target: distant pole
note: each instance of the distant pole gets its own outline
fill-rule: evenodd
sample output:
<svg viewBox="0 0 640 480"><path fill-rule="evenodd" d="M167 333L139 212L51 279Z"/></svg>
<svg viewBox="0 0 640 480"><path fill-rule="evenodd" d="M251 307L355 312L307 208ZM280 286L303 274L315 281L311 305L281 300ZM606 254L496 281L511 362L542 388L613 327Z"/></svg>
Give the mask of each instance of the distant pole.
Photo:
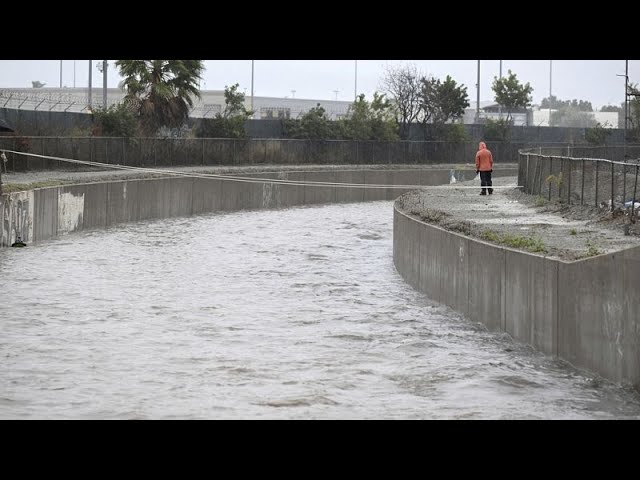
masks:
<svg viewBox="0 0 640 480"><path fill-rule="evenodd" d="M354 100L357 100L357 60L355 60L355 78L354 95Z"/></svg>
<svg viewBox="0 0 640 480"><path fill-rule="evenodd" d="M75 89L76 85L76 60L74 60L73 67L74 67L73 72L73 86Z"/></svg>
<svg viewBox="0 0 640 480"><path fill-rule="evenodd" d="M628 118L629 93L628 88L628 60L625 60L625 98L624 96L625 104L625 120L624 125L625 131L624 133L625 145L627 140Z"/></svg>
<svg viewBox="0 0 640 480"><path fill-rule="evenodd" d="M107 60L103 60L103 108L106 109L107 105L107 71L108 65Z"/></svg>
<svg viewBox="0 0 640 480"><path fill-rule="evenodd" d="M337 89L333 91L335 94L335 99L337 102L338 97L339 89Z"/></svg>
<svg viewBox="0 0 640 480"><path fill-rule="evenodd" d="M550 79L549 96L549 100L551 103L552 89L552 60L550 60Z"/></svg>
<svg viewBox="0 0 640 480"><path fill-rule="evenodd" d="M502 79L502 60L500 60L499 63L499 79ZM500 121L502 118L502 107L503 106L499 105L499 115Z"/></svg>
<svg viewBox="0 0 640 480"><path fill-rule="evenodd" d="M251 77L251 110L253 113L254 109L254 60L252 60Z"/></svg>
<svg viewBox="0 0 640 480"><path fill-rule="evenodd" d="M63 60L60 60L60 88L62 88L62 72L63 64Z"/></svg>
<svg viewBox="0 0 640 480"><path fill-rule="evenodd" d="M477 63L477 100L476 115L476 119L475 123L479 123L480 107L480 60L478 60Z"/></svg>
<svg viewBox="0 0 640 480"><path fill-rule="evenodd" d="M88 88L88 106L90 110L92 107L92 60L89 60L89 67Z"/></svg>

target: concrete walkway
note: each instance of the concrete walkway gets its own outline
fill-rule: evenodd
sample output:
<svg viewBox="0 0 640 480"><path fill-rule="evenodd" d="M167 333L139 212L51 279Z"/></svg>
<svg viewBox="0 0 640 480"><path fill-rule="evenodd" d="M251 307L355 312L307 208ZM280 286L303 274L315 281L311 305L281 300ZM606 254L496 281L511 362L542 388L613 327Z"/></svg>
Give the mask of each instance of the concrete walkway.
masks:
<svg viewBox="0 0 640 480"><path fill-rule="evenodd" d="M454 184L450 190L427 190L410 192L400 197L398 204L401 210L429 223L437 224L444 228L493 243L567 261L571 261L640 245L640 224L631 224L628 237L624 231L624 223L629 224L629 218L621 212L614 216L607 209L601 210L583 206L570 206L548 201L540 197L524 194L516 189L496 189L493 195L481 196L478 180ZM517 177L498 177L493 179L493 185L517 185ZM478 189L456 189L455 186L477 185Z"/></svg>

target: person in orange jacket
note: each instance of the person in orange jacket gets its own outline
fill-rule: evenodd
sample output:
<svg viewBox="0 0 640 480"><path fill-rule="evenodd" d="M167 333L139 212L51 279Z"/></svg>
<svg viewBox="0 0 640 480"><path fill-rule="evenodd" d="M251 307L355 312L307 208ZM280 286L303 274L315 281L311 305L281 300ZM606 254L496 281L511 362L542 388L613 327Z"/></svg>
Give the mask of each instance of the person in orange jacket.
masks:
<svg viewBox="0 0 640 480"><path fill-rule="evenodd" d="M487 189L490 196L493 193L491 176L493 168L493 159L491 151L487 149L485 142L479 142L479 149L475 156L476 173L480 175L482 189L480 195L486 195Z"/></svg>

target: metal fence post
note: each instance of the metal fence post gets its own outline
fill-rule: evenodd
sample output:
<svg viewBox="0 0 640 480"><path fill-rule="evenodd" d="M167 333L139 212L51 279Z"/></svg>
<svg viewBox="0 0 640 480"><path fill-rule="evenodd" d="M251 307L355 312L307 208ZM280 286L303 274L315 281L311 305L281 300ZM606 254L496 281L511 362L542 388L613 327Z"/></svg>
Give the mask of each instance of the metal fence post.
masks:
<svg viewBox="0 0 640 480"><path fill-rule="evenodd" d="M571 158L569 158L568 161L569 168L568 175L567 188L568 186L568 193L567 200L569 205L571 205L571 185L572 169L572 165L573 163Z"/></svg>
<svg viewBox="0 0 640 480"><path fill-rule="evenodd" d="M581 160L582 164L582 170L581 189L581 205L584 205L584 193L585 173L585 160L583 159Z"/></svg>
<svg viewBox="0 0 640 480"><path fill-rule="evenodd" d="M636 218L634 217L635 207L637 189L638 177L640 166L640 165L636 165L635 179L634 184L634 190L632 202L631 206L632 208L632 218Z"/></svg>
<svg viewBox="0 0 640 480"><path fill-rule="evenodd" d="M553 157L550 157L549 162L549 176L547 180L548 180L548 199L550 202L551 198L552 182L550 177L553 175Z"/></svg>
<svg viewBox="0 0 640 480"><path fill-rule="evenodd" d="M612 160L611 165L611 211L615 210L614 209L614 183L615 165Z"/></svg>
<svg viewBox="0 0 640 480"><path fill-rule="evenodd" d="M599 161L595 160L595 206L597 209L598 205L598 194L599 174Z"/></svg>

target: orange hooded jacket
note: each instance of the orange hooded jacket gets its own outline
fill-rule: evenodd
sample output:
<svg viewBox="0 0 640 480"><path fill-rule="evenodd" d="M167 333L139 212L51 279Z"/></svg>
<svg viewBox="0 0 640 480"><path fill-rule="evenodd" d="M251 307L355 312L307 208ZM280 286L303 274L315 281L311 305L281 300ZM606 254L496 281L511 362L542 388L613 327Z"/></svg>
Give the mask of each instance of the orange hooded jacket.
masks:
<svg viewBox="0 0 640 480"><path fill-rule="evenodd" d="M483 142L479 142L479 149L477 153L475 158L476 170L483 171L489 171L493 169L493 162L492 153L486 148L486 144Z"/></svg>

